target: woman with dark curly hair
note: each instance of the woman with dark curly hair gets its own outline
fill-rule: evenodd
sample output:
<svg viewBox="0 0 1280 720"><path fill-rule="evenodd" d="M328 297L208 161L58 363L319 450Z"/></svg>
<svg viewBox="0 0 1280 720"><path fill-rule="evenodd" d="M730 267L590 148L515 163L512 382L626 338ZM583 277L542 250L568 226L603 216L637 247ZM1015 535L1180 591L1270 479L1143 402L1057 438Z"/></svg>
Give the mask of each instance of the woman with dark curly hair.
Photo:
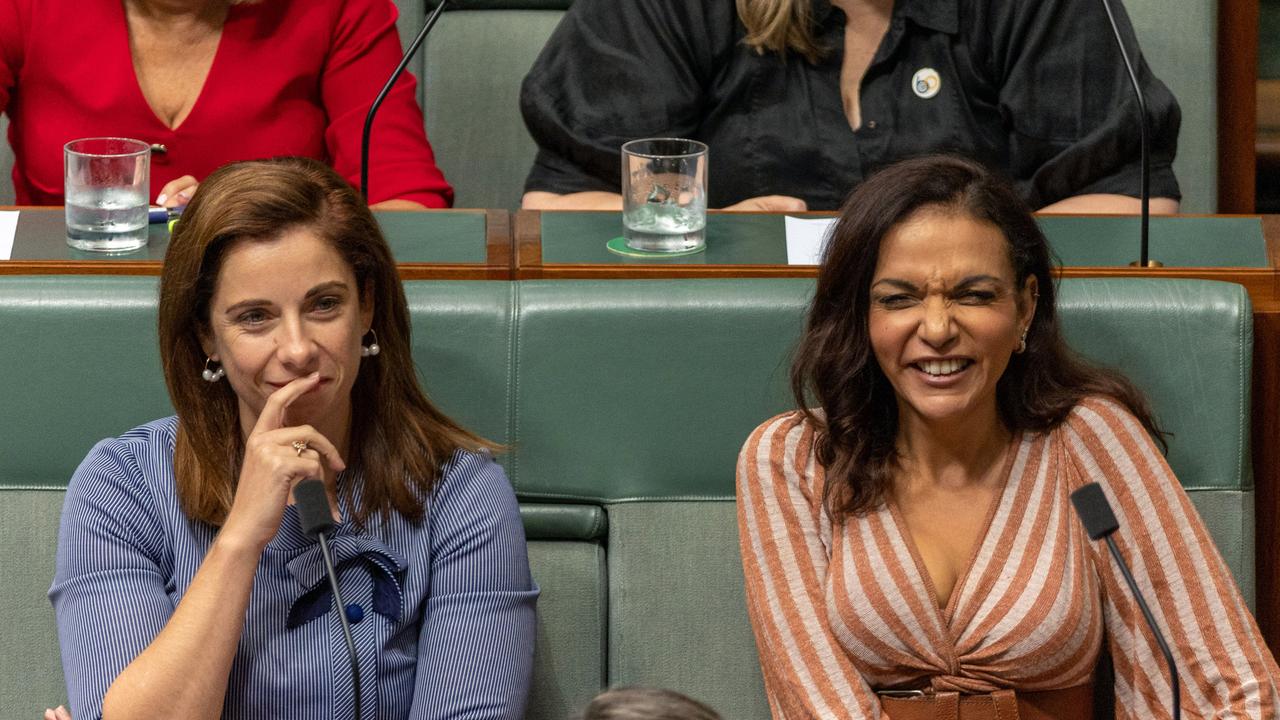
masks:
<svg viewBox="0 0 1280 720"><path fill-rule="evenodd" d="M1178 659L1188 717L1273 717L1277 711L1277 667L1218 552L1157 446L1160 435L1144 398L1124 377L1088 364L1066 346L1057 324L1052 256L1036 221L1011 187L978 164L947 156L901 162L876 175L848 198L828 247L791 377L799 410L767 420L747 440L738 465L739 520L749 606L774 718L1092 718L1093 675L1104 646L1114 662L1117 718L1169 718L1169 687L1153 641L1115 565L1090 542L1069 506L1069 493L1089 482L1101 482L1120 519L1119 545L1139 574Z"/></svg>

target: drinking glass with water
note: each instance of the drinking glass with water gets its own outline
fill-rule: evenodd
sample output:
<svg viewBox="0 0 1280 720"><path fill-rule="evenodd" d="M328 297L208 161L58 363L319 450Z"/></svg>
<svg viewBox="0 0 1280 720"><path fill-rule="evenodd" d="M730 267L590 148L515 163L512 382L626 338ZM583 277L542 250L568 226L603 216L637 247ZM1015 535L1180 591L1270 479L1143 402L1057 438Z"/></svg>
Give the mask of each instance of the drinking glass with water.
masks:
<svg viewBox="0 0 1280 720"><path fill-rule="evenodd" d="M110 252L125 252L139 249L147 244L150 146L142 141L124 138L103 137L74 140L64 146L65 209L68 246L82 250Z"/></svg>
<svg viewBox="0 0 1280 720"><path fill-rule="evenodd" d="M627 246L636 250L655 252L684 252L704 248L705 240L708 147L701 142L675 138L652 138L631 141L622 146L622 182L624 234Z"/></svg>

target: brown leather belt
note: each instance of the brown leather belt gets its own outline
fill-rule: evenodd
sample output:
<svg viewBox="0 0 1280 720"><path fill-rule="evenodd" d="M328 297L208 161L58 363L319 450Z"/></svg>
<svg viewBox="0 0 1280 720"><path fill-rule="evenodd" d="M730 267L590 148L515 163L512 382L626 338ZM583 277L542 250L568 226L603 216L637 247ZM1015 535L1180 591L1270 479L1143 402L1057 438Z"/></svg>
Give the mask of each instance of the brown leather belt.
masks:
<svg viewBox="0 0 1280 720"><path fill-rule="evenodd" d="M879 693L882 708L892 720L1092 720L1093 690L1092 683L1065 689L1029 692L1002 690L988 694L970 695L953 692L931 692L905 697L891 690Z"/></svg>

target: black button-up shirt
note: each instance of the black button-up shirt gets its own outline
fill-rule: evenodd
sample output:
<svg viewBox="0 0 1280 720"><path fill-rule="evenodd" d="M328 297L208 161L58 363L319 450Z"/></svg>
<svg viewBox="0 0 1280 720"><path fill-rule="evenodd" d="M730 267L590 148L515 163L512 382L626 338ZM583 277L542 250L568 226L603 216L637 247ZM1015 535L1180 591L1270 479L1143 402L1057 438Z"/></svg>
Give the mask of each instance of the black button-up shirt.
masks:
<svg viewBox="0 0 1280 720"><path fill-rule="evenodd" d="M815 38L828 52L814 65L795 55L759 54L741 42L746 32L731 0L576 0L524 81L520 101L526 124L540 148L525 189L564 193L593 190L620 191L620 144L641 137L670 136L698 139L710 145L709 200L714 208L759 195L782 194L804 198L812 209L835 209L855 184L879 167L919 153L959 152L1002 169L1035 208L1083 193L1140 194L1138 108L1103 7L1094 0L897 0L889 28L860 85L861 128L853 131L845 114L840 85L845 15L825 0L814 0ZM1181 115L1170 90L1139 60L1138 68L1152 122L1152 196L1180 198L1172 167ZM1138 48L1130 23L1116 0L1120 24L1132 57Z"/></svg>

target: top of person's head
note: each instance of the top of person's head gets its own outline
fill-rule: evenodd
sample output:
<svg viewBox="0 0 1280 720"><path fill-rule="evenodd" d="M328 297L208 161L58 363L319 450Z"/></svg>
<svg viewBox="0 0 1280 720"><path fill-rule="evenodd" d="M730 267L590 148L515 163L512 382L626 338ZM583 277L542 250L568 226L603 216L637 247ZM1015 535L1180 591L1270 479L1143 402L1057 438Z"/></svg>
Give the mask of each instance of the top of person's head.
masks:
<svg viewBox="0 0 1280 720"><path fill-rule="evenodd" d="M792 389L800 408L816 401L823 413L807 412L811 421L823 430L816 450L829 475L845 482L826 483L828 510L835 516L868 511L880 505L896 458L897 402L895 393L874 356L869 334L870 292L882 245L892 231L924 213L954 214L996 227L1005 241L1016 291L1022 291L1033 276L1038 295L1027 331L1025 351L1012 356L995 389L999 418L1010 431L1046 431L1060 424L1080 400L1089 395L1109 396L1127 406L1153 435L1160 437L1144 397L1122 376L1090 365L1067 347L1058 323L1053 257L1047 241L1030 209L1003 177L977 162L954 155L916 157L884 168L857 187L849 196L832 231L819 272L814 297L792 369Z"/></svg>
<svg viewBox="0 0 1280 720"><path fill-rule="evenodd" d="M200 337L210 332L210 306L227 252L241 243L273 240L300 228L332 246L352 270L361 303L372 303L372 323L381 351L375 361L362 362L352 392L352 420L347 465L363 471L365 501L355 518L362 523L372 510L385 514L394 509L415 520L421 514L412 495L398 488L394 472L406 471L420 490L429 490L445 461L459 448L477 450L485 442L457 426L429 403L418 384L411 351L409 310L392 254L365 202L349 184L326 165L303 157L232 163L211 173L200 185L173 232L161 274L158 331L165 380L180 421L175 467L183 507L191 517L219 525L229 510L237 467L227 468L226 457L241 458L243 451L236 398L228 383L207 383L199 377L206 360ZM360 462L369 442L392 454L366 466Z"/></svg>
<svg viewBox="0 0 1280 720"><path fill-rule="evenodd" d="M709 707L678 692L656 688L635 687L608 690L596 696L588 706L582 720L721 720L719 714Z"/></svg>

